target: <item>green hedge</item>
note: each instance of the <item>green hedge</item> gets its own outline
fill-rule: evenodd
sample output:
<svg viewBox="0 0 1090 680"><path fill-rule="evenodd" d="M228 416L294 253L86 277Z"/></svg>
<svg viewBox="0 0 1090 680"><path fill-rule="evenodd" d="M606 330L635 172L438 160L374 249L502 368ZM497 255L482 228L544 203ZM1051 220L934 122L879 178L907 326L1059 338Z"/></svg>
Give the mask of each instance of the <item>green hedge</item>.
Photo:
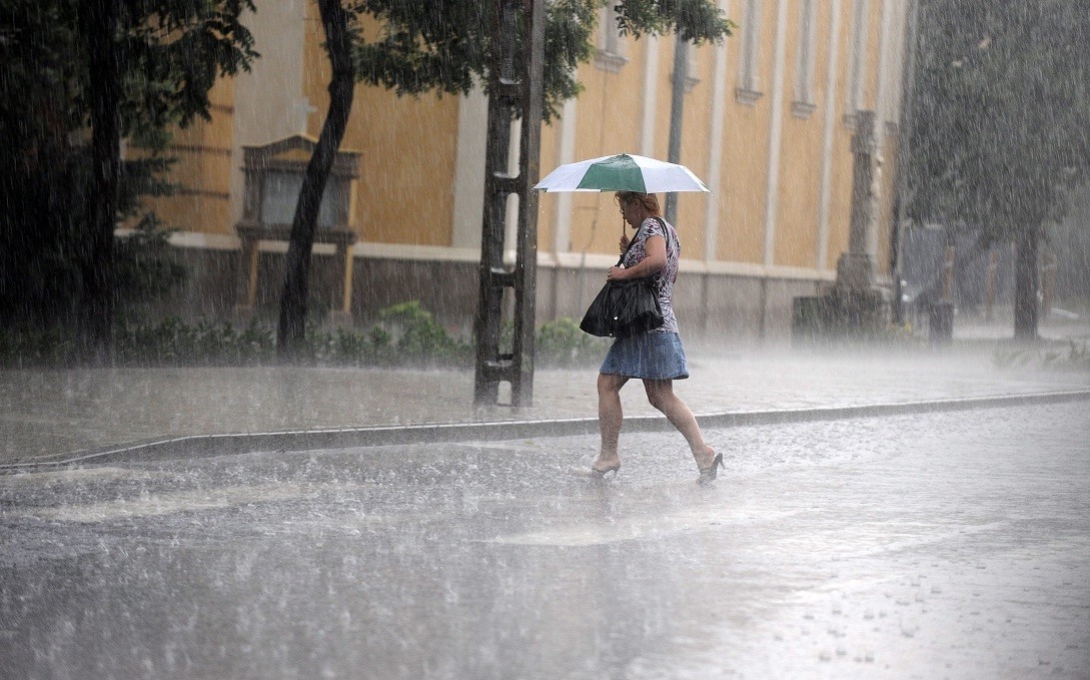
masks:
<svg viewBox="0 0 1090 680"><path fill-rule="evenodd" d="M343 328L329 331L313 326L307 328L305 363L316 365L473 368L476 345L451 336L420 303L413 301L382 309L371 329L359 331ZM120 365L152 366L263 365L277 362L274 327L256 320L241 329L228 322L199 321L193 325L172 317L151 323L122 323L116 331L116 362ZM0 366L11 368L76 366L84 363L73 336L59 329L43 330L0 331ZM572 319L562 319L542 325L537 331L535 365L549 367L585 367L599 364L609 342L583 333ZM510 328L506 328L505 337L510 341Z"/></svg>

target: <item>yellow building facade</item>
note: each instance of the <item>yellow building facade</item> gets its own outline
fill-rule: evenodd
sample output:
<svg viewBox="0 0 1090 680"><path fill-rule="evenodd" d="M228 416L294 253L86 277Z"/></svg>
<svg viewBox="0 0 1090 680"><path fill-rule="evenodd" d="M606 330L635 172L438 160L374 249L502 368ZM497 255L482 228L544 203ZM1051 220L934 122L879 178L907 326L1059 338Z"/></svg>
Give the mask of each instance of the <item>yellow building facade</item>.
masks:
<svg viewBox="0 0 1090 680"><path fill-rule="evenodd" d="M728 41L690 49L680 159L712 188L711 194L679 194L677 223L684 251L676 302L683 332L710 337L782 337L790 330L792 297L813 294L835 279L837 258L848 248L852 190L852 137L855 111L876 111L882 163L877 258L880 277L887 274L908 4L895 0L720 0L720 6L740 27ZM341 147L361 153L360 174L351 194L350 225L360 236L354 248L353 316L361 321L384 305L418 299L454 331L472 328L482 218L487 101L479 90L462 97L430 95L400 98L386 90L361 85L356 88L350 123ZM243 213L243 150L299 134L318 137L328 101L329 68L315 2L308 0L263 0L248 21L261 55L250 72L219 83L212 93L212 119L175 135L177 194L152 205L164 222L180 230L172 241L195 265L189 303L214 313L229 308L239 244L234 228ZM595 58L578 71L585 92L565 104L558 119L542 128L541 173L561 163L624 152L666 159L670 125L674 38L619 36L606 8L602 10ZM579 317L615 260L622 222L612 194L543 194L539 211L537 322L562 316ZM283 243L262 243L264 306L276 305ZM318 278L327 248L315 247Z"/></svg>

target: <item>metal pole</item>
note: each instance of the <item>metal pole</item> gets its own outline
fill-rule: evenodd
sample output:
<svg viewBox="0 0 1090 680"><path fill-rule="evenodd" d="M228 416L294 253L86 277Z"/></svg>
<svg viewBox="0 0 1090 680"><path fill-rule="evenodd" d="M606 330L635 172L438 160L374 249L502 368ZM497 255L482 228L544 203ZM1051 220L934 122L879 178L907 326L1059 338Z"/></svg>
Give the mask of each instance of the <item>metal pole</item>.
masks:
<svg viewBox="0 0 1090 680"><path fill-rule="evenodd" d="M680 163L683 114L686 83L688 76L688 43L683 40L680 35L676 35L675 41L674 60L672 79L671 115L670 122L668 148L668 161L672 163ZM677 192L669 192L666 197L665 217L667 222L676 224L677 202Z"/></svg>

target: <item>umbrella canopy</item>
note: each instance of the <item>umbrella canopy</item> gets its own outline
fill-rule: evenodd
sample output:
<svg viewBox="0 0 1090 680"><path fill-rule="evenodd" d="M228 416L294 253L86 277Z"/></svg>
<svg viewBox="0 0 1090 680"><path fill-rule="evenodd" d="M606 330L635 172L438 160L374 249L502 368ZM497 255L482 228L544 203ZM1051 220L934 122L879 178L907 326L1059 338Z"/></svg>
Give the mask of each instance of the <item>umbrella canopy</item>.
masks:
<svg viewBox="0 0 1090 680"><path fill-rule="evenodd" d="M694 191L709 192L705 184L685 166L636 155L619 154L562 165L556 168L533 188L549 192L592 191L631 191L647 193Z"/></svg>

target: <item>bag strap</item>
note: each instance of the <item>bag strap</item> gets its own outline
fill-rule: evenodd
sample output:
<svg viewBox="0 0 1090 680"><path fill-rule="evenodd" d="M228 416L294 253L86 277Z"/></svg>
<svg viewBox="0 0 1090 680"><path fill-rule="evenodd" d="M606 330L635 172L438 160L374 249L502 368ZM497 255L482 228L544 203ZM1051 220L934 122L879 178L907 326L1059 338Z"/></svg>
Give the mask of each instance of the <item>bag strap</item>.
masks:
<svg viewBox="0 0 1090 680"><path fill-rule="evenodd" d="M658 222L663 232L664 239L667 243L667 256L669 257L669 249L671 241L671 230L667 227L667 223L660 217L656 216L649 216L649 218ZM622 266L629 251L633 246L637 236L642 229L642 222L638 229L637 229L625 250L618 261L617 266ZM654 279L657 285L661 286L663 276L660 272L648 277ZM675 238L675 252L677 249L677 244Z"/></svg>
<svg viewBox="0 0 1090 680"><path fill-rule="evenodd" d="M667 223L661 218L657 216L652 216L650 217L658 222L663 231L664 239L666 241L668 249L672 244L677 252L679 244L676 236L676 232L672 232L671 228L668 228Z"/></svg>
<svg viewBox="0 0 1090 680"><path fill-rule="evenodd" d="M640 232L642 228L642 222L640 226L633 235L633 236L630 240L625 250L620 257L616 266L623 266L625 258L633 246L637 236Z"/></svg>
<svg viewBox="0 0 1090 680"><path fill-rule="evenodd" d="M667 249L669 249L671 238L670 230L664 220L657 216L649 216L649 218L658 222L663 232L664 239L667 243ZM642 222L640 226L636 231L618 262L618 266L622 265L629 251L634 244L636 237L642 229ZM657 273L652 276L657 279L661 277L661 273Z"/></svg>

